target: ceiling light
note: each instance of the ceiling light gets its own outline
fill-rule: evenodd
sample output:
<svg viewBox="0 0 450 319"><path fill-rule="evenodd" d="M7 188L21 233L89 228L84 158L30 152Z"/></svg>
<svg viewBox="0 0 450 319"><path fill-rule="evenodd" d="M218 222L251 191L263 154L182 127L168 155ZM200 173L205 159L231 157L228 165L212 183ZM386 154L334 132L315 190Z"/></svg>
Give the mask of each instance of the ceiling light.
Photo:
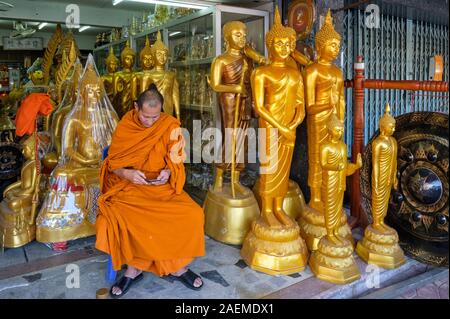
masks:
<svg viewBox="0 0 450 319"><path fill-rule="evenodd" d="M127 0L126 1L131 2L136 2L152 4L159 4L169 6L188 8L197 9L204 9L209 7L211 5L198 3L201 1L191 1L165 0L167 1L159 0ZM125 1L126 0L117 0L113 0L113 5L116 5L120 3Z"/></svg>
<svg viewBox="0 0 450 319"><path fill-rule="evenodd" d="M85 30L90 28L92 26L84 26L80 28L79 27L79 32L83 32Z"/></svg>
<svg viewBox="0 0 450 319"><path fill-rule="evenodd" d="M177 31L170 33L169 36L171 37L181 33L181 31Z"/></svg>
<svg viewBox="0 0 450 319"><path fill-rule="evenodd" d="M46 26L47 25L49 24L46 22L42 22L44 23L40 23L38 26L39 31L40 30Z"/></svg>

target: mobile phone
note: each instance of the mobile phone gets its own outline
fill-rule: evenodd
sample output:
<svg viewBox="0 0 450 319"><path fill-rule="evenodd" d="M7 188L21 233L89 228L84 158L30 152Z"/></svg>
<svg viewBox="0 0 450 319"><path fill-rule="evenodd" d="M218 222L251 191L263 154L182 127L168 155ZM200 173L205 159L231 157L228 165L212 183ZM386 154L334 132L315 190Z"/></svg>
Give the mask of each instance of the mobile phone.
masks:
<svg viewBox="0 0 450 319"><path fill-rule="evenodd" d="M157 179L145 179L145 181L149 184L154 184L155 182L159 182L159 180Z"/></svg>

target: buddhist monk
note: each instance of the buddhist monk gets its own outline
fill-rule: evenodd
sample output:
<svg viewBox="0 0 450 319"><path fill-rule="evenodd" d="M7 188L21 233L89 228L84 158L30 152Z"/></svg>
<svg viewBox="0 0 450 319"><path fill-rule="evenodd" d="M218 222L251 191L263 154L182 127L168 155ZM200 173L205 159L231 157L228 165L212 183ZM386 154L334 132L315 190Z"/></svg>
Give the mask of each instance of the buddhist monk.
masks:
<svg viewBox="0 0 450 319"><path fill-rule="evenodd" d="M114 270L118 270L126 263L127 269L123 277L111 287L110 294L114 298L123 296L132 284L143 277L142 272L148 271L160 276L168 275L192 289L197 290L203 286L202 278L187 268L194 258L205 254L204 231L204 217L202 209L183 190L185 180L183 139L180 128L180 122L175 118L161 111L164 100L153 83L149 89L141 93L133 110L127 112L119 123L113 137L107 156L102 164L100 176L100 186L102 194L98 201L99 210L96 225L97 235L96 248L111 255Z"/></svg>

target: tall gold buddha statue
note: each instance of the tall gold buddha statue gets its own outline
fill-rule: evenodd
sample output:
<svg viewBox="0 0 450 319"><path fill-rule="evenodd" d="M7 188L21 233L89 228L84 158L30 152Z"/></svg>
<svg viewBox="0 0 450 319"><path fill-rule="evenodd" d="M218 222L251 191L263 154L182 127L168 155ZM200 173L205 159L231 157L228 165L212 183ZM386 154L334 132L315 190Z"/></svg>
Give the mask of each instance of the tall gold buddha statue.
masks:
<svg viewBox="0 0 450 319"><path fill-rule="evenodd" d="M37 172L38 163L36 157L36 134L33 134L23 141L22 146L22 151L26 161L22 166L20 180L8 186L4 191L3 195L4 199L0 204L0 246L10 248L20 247L34 240L35 238L35 221L36 207L32 207L33 196L35 195L37 190L36 186L39 182L39 176Z"/></svg>
<svg viewBox="0 0 450 319"><path fill-rule="evenodd" d="M300 236L300 230L298 224L283 211L283 201L288 189L289 176L296 136L296 129L305 117L304 92L302 76L298 69L290 67L287 63L290 55L295 48L296 34L294 29L282 26L278 8L276 8L273 26L266 36L266 43L270 56L270 64L266 66L260 66L251 74L251 81L255 106L255 110L259 116L259 126L264 132L266 156L266 161L261 159L260 180L260 195L262 204L260 217L252 223L252 227L243 244L241 254L247 264L252 268L265 273L277 275L294 273L303 270L306 266L308 255L306 244Z"/></svg>
<svg viewBox="0 0 450 319"><path fill-rule="evenodd" d="M334 29L330 11L329 9L323 26L316 34L315 43L318 55L318 60L305 68L304 72L306 100L308 151L308 183L311 193L311 199L305 210L301 212L299 220L300 228L310 250L316 250L319 240L326 233L324 217L324 200L321 196L322 178L322 168L320 164L320 158L319 146L328 139L327 123L333 114L337 116L340 121L344 121L345 115L345 102L343 72L333 62L339 54L341 37ZM341 222L340 235L351 240L351 230L347 223L346 214L341 214L342 218Z"/></svg>
<svg viewBox="0 0 450 319"><path fill-rule="evenodd" d="M140 52L140 63L142 70L133 74L132 83L132 97L133 101L138 99L139 94L145 91L149 87L152 82L152 72L150 72L154 65L153 60L153 54L148 37L146 37L145 46Z"/></svg>
<svg viewBox="0 0 450 319"><path fill-rule="evenodd" d="M344 129L344 123L333 113L327 123L328 136L326 140L322 142L319 148L319 157L322 174L321 195L325 212L325 221L326 235L321 238L318 245L318 249L312 252L309 264L313 273L319 278L323 280L339 284L345 284L360 278L359 270L352 255L354 249L351 241L341 236L340 231L341 221L343 212L342 208L346 186L346 177L351 175L362 166L362 161L361 154L358 155L356 164L347 163L347 146L342 140Z"/></svg>
<svg viewBox="0 0 450 319"><path fill-rule="evenodd" d="M117 69L119 65L119 59L115 56L114 51L112 45L109 50L109 54L105 60L106 65L107 73L101 77L108 97L113 105L115 105L114 100L114 94L113 79L114 75L117 71Z"/></svg>
<svg viewBox="0 0 450 319"><path fill-rule="evenodd" d="M125 48L121 51L121 62L122 70L114 73L113 78L113 86L114 98L113 100L115 104L113 105L116 111L120 118L126 113L133 108L132 91L132 80L133 74L132 70L134 65L135 59L135 52L130 46L129 40L127 40Z"/></svg>
<svg viewBox="0 0 450 319"><path fill-rule="evenodd" d="M398 189L397 168L397 153L398 151L396 139L392 136L395 130L395 119L391 116L389 103L387 103L384 116L380 119L380 135L372 142L372 176L371 180L372 194L372 211L373 223L366 228L363 239L358 242L356 249L357 254L367 263L390 269L397 268L405 262L405 257L403 252L399 245L399 239L396 231L384 223L384 219L387 213L391 189Z"/></svg>
<svg viewBox="0 0 450 319"><path fill-rule="evenodd" d="M118 118L108 99L101 80L96 71L92 55L89 55L85 70L81 78L77 99L75 104L67 116L63 128L61 157L56 168L52 172L50 180L50 191L44 201L37 220L37 232L36 237L38 241L46 243L59 243L95 234L96 200L99 194L99 168L102 150L110 144L111 137L117 123Z"/></svg>
<svg viewBox="0 0 450 319"><path fill-rule="evenodd" d="M164 99L163 111L171 116L175 115L178 120L180 120L180 109L179 86L175 72L166 70L165 67L168 60L169 50L162 41L160 32L158 30L156 43L155 41L152 47L154 68L147 73L151 74L149 79L156 85L160 93L163 95Z"/></svg>
<svg viewBox="0 0 450 319"><path fill-rule="evenodd" d="M240 173L246 168L247 146L247 130L250 126L250 122L252 118L252 99L250 81L250 75L253 68L252 60L261 63L265 63L265 58L252 49L247 43L247 28L245 24L239 21L229 21L223 27L223 31L226 50L223 54L215 58L212 63L210 72L209 83L213 91L217 92L218 99L221 115L221 130L222 134L221 147L221 160L215 163L216 173L214 186L209 189L203 206L205 214L205 232L211 237L219 241L232 244L242 244L252 222L259 214L259 208L254 195L249 188L243 186L240 182ZM203 92L194 96L194 102L201 104L207 88L205 85ZM231 172L231 183L223 185L223 179L224 172ZM202 81L205 77L200 74L196 83L202 89Z"/></svg>

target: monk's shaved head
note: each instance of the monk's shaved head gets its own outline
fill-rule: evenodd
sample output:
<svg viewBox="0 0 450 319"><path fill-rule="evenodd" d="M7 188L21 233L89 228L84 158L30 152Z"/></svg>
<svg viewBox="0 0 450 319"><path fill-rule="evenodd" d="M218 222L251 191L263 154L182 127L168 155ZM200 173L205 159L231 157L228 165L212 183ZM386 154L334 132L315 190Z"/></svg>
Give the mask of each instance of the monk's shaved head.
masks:
<svg viewBox="0 0 450 319"><path fill-rule="evenodd" d="M164 102L164 99L162 95L158 90L155 84L151 84L149 88L145 91L140 94L137 101L137 106L140 111L142 109L144 105L152 108L155 107L162 107Z"/></svg>

